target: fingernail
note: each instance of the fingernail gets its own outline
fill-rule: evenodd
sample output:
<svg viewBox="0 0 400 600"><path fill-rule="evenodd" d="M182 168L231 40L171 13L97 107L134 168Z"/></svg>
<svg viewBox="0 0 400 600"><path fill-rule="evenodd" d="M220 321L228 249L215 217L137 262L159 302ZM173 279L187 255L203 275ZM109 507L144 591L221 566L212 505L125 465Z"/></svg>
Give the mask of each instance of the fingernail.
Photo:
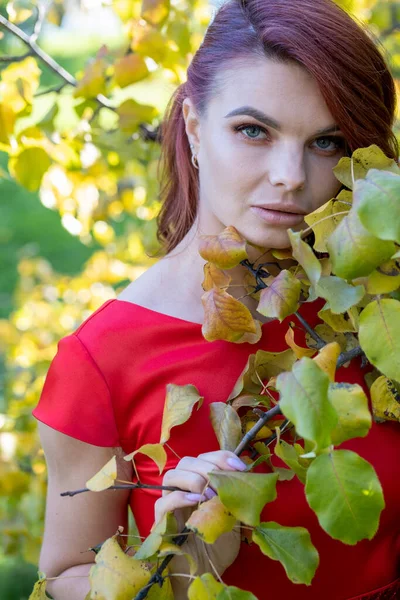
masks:
<svg viewBox="0 0 400 600"><path fill-rule="evenodd" d="M205 501L207 496L199 494L195 493L187 493L185 496L186 499L192 502L196 502Z"/></svg>
<svg viewBox="0 0 400 600"><path fill-rule="evenodd" d="M209 499L213 498L214 497L217 495L216 492L212 489L208 487L207 487L204 493L205 496Z"/></svg>
<svg viewBox="0 0 400 600"><path fill-rule="evenodd" d="M231 467L237 470L243 471L247 468L245 464L238 458L234 457L227 459L227 464Z"/></svg>

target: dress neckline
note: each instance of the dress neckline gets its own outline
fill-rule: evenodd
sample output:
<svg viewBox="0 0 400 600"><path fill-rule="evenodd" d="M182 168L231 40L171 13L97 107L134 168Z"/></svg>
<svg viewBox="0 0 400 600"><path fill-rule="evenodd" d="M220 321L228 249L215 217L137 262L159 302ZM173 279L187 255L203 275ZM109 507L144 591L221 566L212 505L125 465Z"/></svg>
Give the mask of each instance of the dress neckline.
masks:
<svg viewBox="0 0 400 600"><path fill-rule="evenodd" d="M130 305L136 308L156 315L170 320L175 321L197 328L201 328L204 324L200 323L187 320L171 315L164 313L159 312L144 306L128 301L116 298L110 300L114 302ZM260 324L262 328L268 325L278 321L275 319L270 319L272 320Z"/></svg>

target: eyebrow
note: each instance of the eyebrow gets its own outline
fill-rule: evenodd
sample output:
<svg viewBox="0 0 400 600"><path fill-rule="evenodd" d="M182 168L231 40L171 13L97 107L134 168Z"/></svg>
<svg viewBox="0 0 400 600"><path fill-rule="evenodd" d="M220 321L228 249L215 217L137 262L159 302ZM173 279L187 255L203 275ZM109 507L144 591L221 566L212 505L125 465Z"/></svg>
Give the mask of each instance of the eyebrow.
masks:
<svg viewBox="0 0 400 600"><path fill-rule="evenodd" d="M227 114L224 118L227 118L240 115L245 115L250 116L254 118L268 126L280 131L282 127L278 122L267 115L261 111L253 107L249 106L242 106L242 107L235 109ZM335 123L325 128L316 131L316 135L340 132L340 128Z"/></svg>

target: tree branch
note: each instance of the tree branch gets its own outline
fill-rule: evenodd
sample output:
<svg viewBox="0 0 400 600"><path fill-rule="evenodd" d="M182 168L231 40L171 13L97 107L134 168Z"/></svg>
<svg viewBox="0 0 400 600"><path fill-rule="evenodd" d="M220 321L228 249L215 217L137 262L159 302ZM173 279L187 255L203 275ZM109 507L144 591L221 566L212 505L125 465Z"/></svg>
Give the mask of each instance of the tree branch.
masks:
<svg viewBox="0 0 400 600"><path fill-rule="evenodd" d="M102 491L112 490L127 489L152 489L172 491L183 491L187 493L190 491L188 490L184 490L181 488L174 486L153 485L147 484L143 484L139 482L138 483L126 484L119 484L111 486ZM93 491L87 488L83 488L78 490L70 491L66 491L59 494L63 497L68 496L72 497L78 494Z"/></svg>
<svg viewBox="0 0 400 600"><path fill-rule="evenodd" d="M12 23L2 15L0 15L0 25L19 39L30 49L31 53L37 57L68 84L74 87L77 87L78 83L76 79L50 56L41 49L37 44L35 40L35 33L30 36L28 35L21 29ZM107 98L104 95L100 94L95 97L95 100L103 107L115 111L115 107L112 106Z"/></svg>

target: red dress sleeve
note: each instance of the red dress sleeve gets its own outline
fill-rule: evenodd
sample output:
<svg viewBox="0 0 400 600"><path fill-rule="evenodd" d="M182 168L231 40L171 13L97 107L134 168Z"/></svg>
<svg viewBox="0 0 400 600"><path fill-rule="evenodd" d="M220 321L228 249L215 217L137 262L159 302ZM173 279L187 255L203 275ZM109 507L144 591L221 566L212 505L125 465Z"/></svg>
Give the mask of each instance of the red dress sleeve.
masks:
<svg viewBox="0 0 400 600"><path fill-rule="evenodd" d="M40 398L39 402L33 413L35 418L58 431L89 444L105 447L120 446L119 437L114 417L110 391L104 376L78 335L74 333L60 340L57 353L50 366Z"/></svg>

